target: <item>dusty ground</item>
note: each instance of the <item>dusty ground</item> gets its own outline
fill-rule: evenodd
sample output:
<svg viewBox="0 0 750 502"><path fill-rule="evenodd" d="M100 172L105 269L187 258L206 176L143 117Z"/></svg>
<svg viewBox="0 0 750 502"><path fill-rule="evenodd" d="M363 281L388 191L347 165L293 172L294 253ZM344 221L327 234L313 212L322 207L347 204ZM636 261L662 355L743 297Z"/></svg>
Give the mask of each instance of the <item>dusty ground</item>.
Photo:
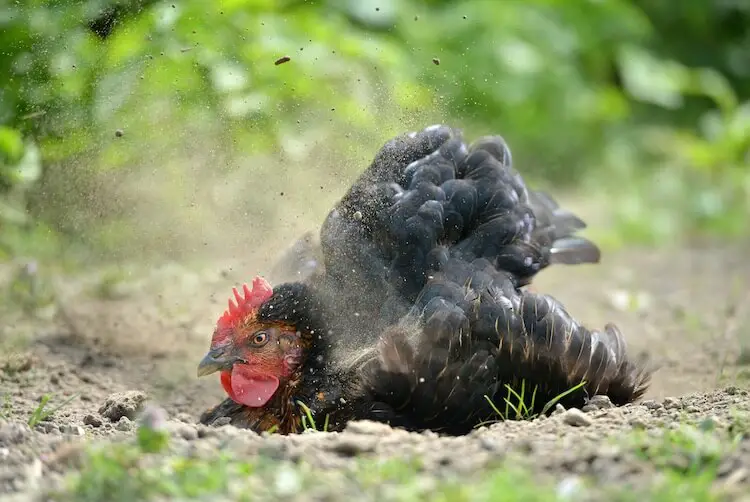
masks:
<svg viewBox="0 0 750 502"><path fill-rule="evenodd" d="M653 476L653 465L613 447L606 438L636 429L659 427L686 420L701 423L708 420L722 428L730 427L737 413L750 413L749 358L740 347L750 346L748 286L750 267L741 245L668 251L634 250L605 255L601 266L551 269L540 276L535 287L559 297L576 317L591 326L613 321L621 327L633 352L648 351L660 366L644 404L587 412L583 418L570 412L533 422L496 424L464 438L439 438L431 434L406 434L378 425L354 424L351 431L337 435L314 433L291 438L264 438L225 427L210 430L192 425L198 413L222 397L217 380L194 378L195 365L206 349L215 318L221 313L232 285L249 279L258 271L252 263L220 261L221 265L185 268L171 263L151 270L146 274L130 271L55 279L55 285L64 300L59 310L33 319L10 311L4 313L0 333L6 351L0 371L0 495L23 500L64 470L68 447L84 439L132 435L134 416L126 406L105 411L102 407L112 393L130 391L131 405L146 397L167 409L178 448L213 451L222 445L244 454L270 450L285 458L305 458L319 465L346 466L353 452L404 458L420 453L434 472L477 472L477 468L511 454L534 460L532 468L553 474L557 481L587 474L601 481L640 484L642 476ZM746 440L721 461L720 482L736 488L735 493L750 492L750 441ZM29 429L27 422L44 394L51 394L51 407L77 396L52 416ZM356 495L332 478L330 492L347 501Z"/></svg>

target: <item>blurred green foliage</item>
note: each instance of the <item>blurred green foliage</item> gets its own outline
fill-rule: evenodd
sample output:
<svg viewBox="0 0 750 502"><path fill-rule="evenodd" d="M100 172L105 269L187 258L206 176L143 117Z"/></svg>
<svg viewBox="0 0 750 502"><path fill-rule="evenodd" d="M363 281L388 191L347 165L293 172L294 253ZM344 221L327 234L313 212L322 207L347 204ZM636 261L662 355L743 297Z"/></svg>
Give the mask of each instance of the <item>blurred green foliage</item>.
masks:
<svg viewBox="0 0 750 502"><path fill-rule="evenodd" d="M274 0L131 0L31 0L0 4L0 247L13 228L44 225L74 236L83 226L103 225L101 210L93 210L86 195L97 191L103 175L113 180L136 165L180 172L179 162L206 155L216 172L237 169L237 159L279 153L303 161L321 148L337 149L356 161L308 175L352 177L383 140L395 134L439 121L461 125L472 135L498 132L508 138L521 172L548 184L577 186L606 205L615 221L619 240L653 242L702 232L741 235L750 202L750 177L746 169L750 139L750 5L742 1L690 2L603 0L558 1L548 0L340 0L318 1ZM252 216L273 205L268 193L256 193L244 212ZM257 162L252 175L270 176L272 167ZM286 54L292 60L277 66L273 62ZM123 234L115 223L110 233Z"/></svg>

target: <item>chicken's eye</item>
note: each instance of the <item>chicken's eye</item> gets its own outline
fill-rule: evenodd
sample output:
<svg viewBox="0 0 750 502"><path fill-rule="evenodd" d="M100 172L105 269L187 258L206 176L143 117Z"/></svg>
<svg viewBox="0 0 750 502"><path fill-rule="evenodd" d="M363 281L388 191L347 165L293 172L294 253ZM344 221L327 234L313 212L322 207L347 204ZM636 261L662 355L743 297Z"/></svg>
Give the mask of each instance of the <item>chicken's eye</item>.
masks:
<svg viewBox="0 0 750 502"><path fill-rule="evenodd" d="M259 331L252 336L251 342L253 346L259 347L264 345L269 341L269 336L267 332L263 331Z"/></svg>

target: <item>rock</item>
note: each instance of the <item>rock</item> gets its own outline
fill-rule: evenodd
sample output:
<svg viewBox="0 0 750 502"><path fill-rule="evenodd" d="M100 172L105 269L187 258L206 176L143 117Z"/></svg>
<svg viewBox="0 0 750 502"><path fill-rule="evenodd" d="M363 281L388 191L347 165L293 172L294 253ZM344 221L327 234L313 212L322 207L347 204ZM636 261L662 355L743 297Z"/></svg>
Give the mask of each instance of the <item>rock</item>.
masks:
<svg viewBox="0 0 750 502"><path fill-rule="evenodd" d="M551 416L556 416L565 413L566 410L565 409L560 403L556 403L554 411L551 414Z"/></svg>
<svg viewBox="0 0 750 502"><path fill-rule="evenodd" d="M572 408L561 414L563 423L571 426L580 427L590 426L593 422L592 418L588 416L582 411L576 408Z"/></svg>
<svg viewBox="0 0 750 502"><path fill-rule="evenodd" d="M142 408L147 396L144 392L138 391L127 391L122 393L116 393L109 396L98 411L103 417L108 418L111 422L115 423L119 422L121 418L126 417L129 421L133 421Z"/></svg>
<svg viewBox="0 0 750 502"><path fill-rule="evenodd" d="M97 416L92 414L87 414L83 419L84 426L85 425L89 425L96 428L96 427L100 427L103 423L103 422L101 418Z"/></svg>
<svg viewBox="0 0 750 502"><path fill-rule="evenodd" d="M130 431L132 428L132 424L131 420L127 417L126 416L122 416L117 423L116 428L120 431Z"/></svg>

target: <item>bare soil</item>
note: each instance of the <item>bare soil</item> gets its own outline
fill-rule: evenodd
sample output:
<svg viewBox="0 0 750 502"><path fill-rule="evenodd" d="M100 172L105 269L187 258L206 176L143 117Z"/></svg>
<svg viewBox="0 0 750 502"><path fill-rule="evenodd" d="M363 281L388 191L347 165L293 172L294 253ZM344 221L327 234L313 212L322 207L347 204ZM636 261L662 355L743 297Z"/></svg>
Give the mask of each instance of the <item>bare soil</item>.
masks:
<svg viewBox="0 0 750 502"><path fill-rule="evenodd" d="M498 423L461 438L441 438L433 434L409 434L376 424L361 423L340 434L308 433L293 438L263 437L228 427L210 430L193 425L198 414L224 396L216 379L196 379L195 366L207 347L215 318L221 313L232 286L254 277L266 264L224 261L198 267L168 264L146 270L126 270L121 280L111 280L102 270L53 280L62 302L56 312L34 317L11 311L3 313L0 331L5 352L0 357L0 495L25 501L41 486L58 479L68 466L65 460L74 446L88 440L131 436L135 411L143 400L156 402L168 412L175 439L198 450L211 450L229 442L235 450L252 454L261 448L277 450L281 456L334 467L347 464L354 453L405 458L418 453L433 472L472 472L506 455L517 455L560 480L587 474L604 482L640 483L643 476L653 476L653 467L634 457L618 453L606 439L634 429L668 428L680 421L702 422L707 419L727 428L734 413L750 411L748 355L742 350L750 346L749 262L743 245L726 245L667 250L633 249L605 255L600 266L556 267L542 273L533 287L558 297L582 323L599 326L612 320L624 331L632 353L647 352L661 366L643 403L616 409L606 408L579 414L564 412L540 421ZM722 481L737 487L738 495L750 490L750 441L746 440L722 465ZM43 395L50 394L52 407L75 395L71 402L32 428L27 424ZM337 489L341 500L350 500L344 487Z"/></svg>

